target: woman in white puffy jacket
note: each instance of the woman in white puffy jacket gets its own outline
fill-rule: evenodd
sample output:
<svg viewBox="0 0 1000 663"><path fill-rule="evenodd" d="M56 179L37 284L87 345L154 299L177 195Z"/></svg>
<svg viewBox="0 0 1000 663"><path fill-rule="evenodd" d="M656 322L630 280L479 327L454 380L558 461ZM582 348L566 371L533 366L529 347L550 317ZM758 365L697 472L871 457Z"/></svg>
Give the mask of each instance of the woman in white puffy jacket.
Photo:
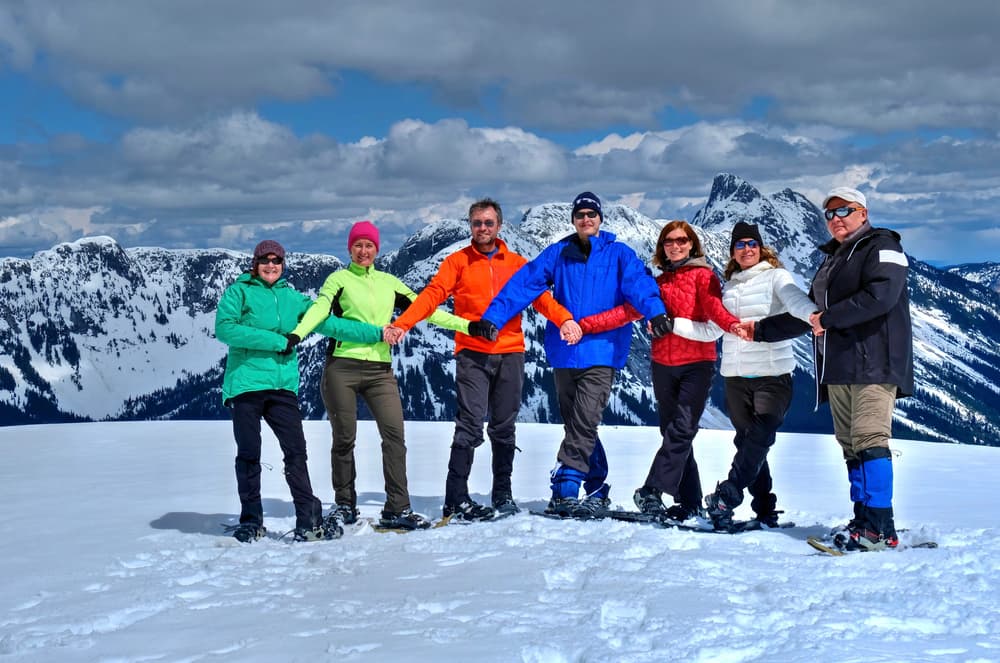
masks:
<svg viewBox="0 0 1000 663"><path fill-rule="evenodd" d="M733 510L743 502L745 489L752 495L751 507L760 525L774 527L778 525L778 513L767 456L791 403L792 395L791 373L795 366L792 340L770 343L748 341L727 332L723 337L720 373L724 376L726 399L729 416L736 431L734 441L736 452L727 478L717 484L716 491L705 498L707 510L716 529L733 529ZM786 312L806 322L817 307L795 283L791 274L783 268L775 252L764 246L756 225L738 222L733 230L722 298L725 307L743 322L754 321L773 315ZM712 323L695 323L685 319L676 319L673 333L700 340L718 338L724 332Z"/></svg>

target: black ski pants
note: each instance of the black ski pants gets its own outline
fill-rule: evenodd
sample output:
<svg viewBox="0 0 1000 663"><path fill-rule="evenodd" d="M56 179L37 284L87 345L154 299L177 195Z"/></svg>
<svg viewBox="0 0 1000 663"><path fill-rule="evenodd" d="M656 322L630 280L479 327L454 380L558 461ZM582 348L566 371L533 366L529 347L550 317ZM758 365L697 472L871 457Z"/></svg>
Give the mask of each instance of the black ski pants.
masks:
<svg viewBox="0 0 1000 663"><path fill-rule="evenodd" d="M454 433L445 490L445 504L454 506L469 499L468 482L475 449L484 443L483 420L487 420L486 432L491 442L493 476L492 499L511 495L511 478L516 439L516 419L520 408L524 373L524 352L492 354L465 349L456 354L456 385L457 407Z"/></svg>
<svg viewBox="0 0 1000 663"><path fill-rule="evenodd" d="M777 430L782 424L790 406L792 398L792 379L789 373L777 376L748 377L725 377L726 403L730 419L735 429L734 443L736 451L728 476L733 489L739 489L739 501L734 500L735 495L726 495L726 503L733 507L738 506L742 501L742 490L747 489L755 501L766 501L772 489L772 479L766 456L775 442Z"/></svg>
<svg viewBox="0 0 1000 663"><path fill-rule="evenodd" d="M263 507L260 493L261 419L267 422L277 438L283 454L284 474L292 496L296 515L296 527L311 529L322 523L322 503L313 495L307 465L307 450L297 396L289 390L265 390L243 393L229 400L233 421L233 428L237 449L235 464L238 491L241 504L240 522L263 525Z"/></svg>
<svg viewBox="0 0 1000 663"><path fill-rule="evenodd" d="M651 368L653 387L658 406L659 422L662 439L661 446L655 455L644 485L672 496L676 502L690 508L700 508L703 497L699 473L693 450L693 441L699 429L699 422L708 398L715 369L714 362L703 361L677 366L670 366L653 362Z"/></svg>

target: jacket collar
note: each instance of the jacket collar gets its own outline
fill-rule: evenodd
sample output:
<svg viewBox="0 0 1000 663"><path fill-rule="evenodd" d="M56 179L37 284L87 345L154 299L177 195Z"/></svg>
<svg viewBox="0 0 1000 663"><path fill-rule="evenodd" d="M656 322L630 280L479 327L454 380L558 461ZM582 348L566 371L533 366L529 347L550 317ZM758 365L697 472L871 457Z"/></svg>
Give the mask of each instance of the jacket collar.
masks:
<svg viewBox="0 0 1000 663"><path fill-rule="evenodd" d="M250 285L265 287L287 287L287 280L282 276L272 285L267 284L265 281L254 275L249 272L244 272L237 278L237 282L241 282Z"/></svg>
<svg viewBox="0 0 1000 663"><path fill-rule="evenodd" d="M764 272L775 268L772 264L765 260L762 260L748 269L734 272L730 278L731 281L747 281Z"/></svg>
<svg viewBox="0 0 1000 663"><path fill-rule="evenodd" d="M352 261L348 266L348 270L353 273L357 275L367 275L372 272L377 271L374 265L366 268L358 265Z"/></svg>
<svg viewBox="0 0 1000 663"><path fill-rule="evenodd" d="M509 250L505 242L500 237L495 238L496 252L492 255L495 257L499 257L507 254ZM478 250L470 240L470 244L465 249L471 257L486 259L489 257Z"/></svg>

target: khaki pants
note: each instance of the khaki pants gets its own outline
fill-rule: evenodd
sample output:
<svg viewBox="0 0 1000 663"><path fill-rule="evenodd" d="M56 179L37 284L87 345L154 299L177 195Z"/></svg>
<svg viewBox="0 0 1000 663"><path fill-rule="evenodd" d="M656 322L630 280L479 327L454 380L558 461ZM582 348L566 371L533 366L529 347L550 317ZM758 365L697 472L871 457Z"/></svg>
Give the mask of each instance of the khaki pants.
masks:
<svg viewBox="0 0 1000 663"><path fill-rule="evenodd" d="M356 507L357 497L355 485L356 473L354 450L356 441L358 396L363 398L374 418L381 438L382 460L386 497L385 509L397 514L410 506L406 472L406 450L404 436L404 420L398 385L390 364L334 357L327 364L324 370L321 392L328 414L332 429L331 465L336 504Z"/></svg>
<svg viewBox="0 0 1000 663"><path fill-rule="evenodd" d="M861 451L878 447L888 448L891 435L891 426L897 386L889 384L854 384L850 385L828 385L829 400L834 427L835 436L842 449L846 461L860 460Z"/></svg>

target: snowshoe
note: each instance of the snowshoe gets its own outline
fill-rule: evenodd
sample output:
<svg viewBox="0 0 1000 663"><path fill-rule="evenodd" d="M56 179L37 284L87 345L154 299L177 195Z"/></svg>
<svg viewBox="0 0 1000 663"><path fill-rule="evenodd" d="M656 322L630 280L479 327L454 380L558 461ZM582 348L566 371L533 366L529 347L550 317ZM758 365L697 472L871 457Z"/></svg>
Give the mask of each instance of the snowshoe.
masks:
<svg viewBox="0 0 1000 663"><path fill-rule="evenodd" d="M452 520L477 521L492 520L496 515L495 511L492 507L484 506L470 499L464 501L460 504L454 506L446 504L443 508L443 517Z"/></svg>

